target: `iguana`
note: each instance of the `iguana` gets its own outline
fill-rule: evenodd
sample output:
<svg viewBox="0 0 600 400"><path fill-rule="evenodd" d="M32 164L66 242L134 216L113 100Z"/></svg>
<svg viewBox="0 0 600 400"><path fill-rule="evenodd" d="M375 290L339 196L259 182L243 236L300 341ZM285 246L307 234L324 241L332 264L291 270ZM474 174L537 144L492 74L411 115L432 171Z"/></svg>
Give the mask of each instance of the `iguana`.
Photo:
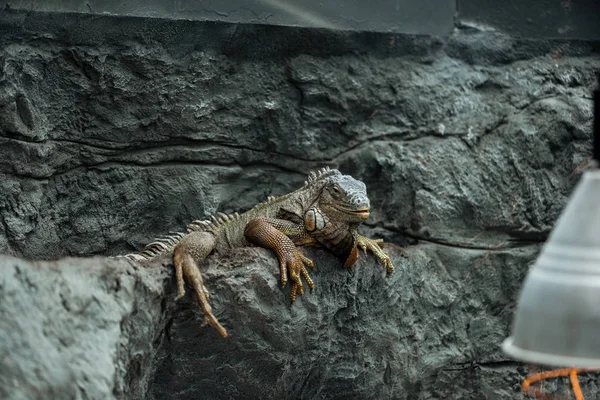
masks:
<svg viewBox="0 0 600 400"><path fill-rule="evenodd" d="M306 267L314 268L314 262L303 255L295 246L324 246L345 261L344 267L351 267L358 259L358 248L371 251L385 265L388 275L392 273L394 267L389 256L382 249L384 240L373 240L358 234L358 226L369 217L370 204L364 183L348 175L343 175L336 169L325 168L311 173L302 188L281 197L268 197L266 201L242 214L227 215L219 213L210 220L195 220L187 226L187 233L177 233L158 239L147 245L145 251L121 256L138 261L144 261L173 250L173 260L177 283L177 300L185 295L184 278L194 289L205 316L205 322L215 327L224 338L228 333L213 314L208 299L209 294L204 285L199 266L211 252L223 252L233 248L253 245L272 249L279 259L281 285L285 286L289 277L291 281L291 301L295 302L296 296L304 293L303 278L311 289L315 286Z"/></svg>

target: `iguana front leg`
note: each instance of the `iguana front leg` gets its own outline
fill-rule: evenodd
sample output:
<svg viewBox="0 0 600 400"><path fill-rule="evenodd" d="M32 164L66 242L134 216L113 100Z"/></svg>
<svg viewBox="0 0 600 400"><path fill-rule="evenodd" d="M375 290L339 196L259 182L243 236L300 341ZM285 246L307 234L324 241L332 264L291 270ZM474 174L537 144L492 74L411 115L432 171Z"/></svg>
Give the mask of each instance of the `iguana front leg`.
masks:
<svg viewBox="0 0 600 400"><path fill-rule="evenodd" d="M313 269L314 265L313 261L301 254L296 247L296 244L301 245L306 245L313 244L314 241L306 231L303 226L286 220L271 218L257 218L250 221L245 228L244 234L248 241L258 246L271 249L276 253L280 264L281 285L285 286L288 280L288 274L292 281L291 296L291 301L294 302L297 295L302 295L304 291L302 280L302 276L310 288L314 288L314 284L306 268L307 266Z"/></svg>
<svg viewBox="0 0 600 400"><path fill-rule="evenodd" d="M361 248L365 253L369 250L383 263L386 268L387 274L388 276L394 271L394 267L390 258L382 249L383 247L383 239L371 239L361 235L358 235L355 245L352 250L351 253L347 259L344 264L345 267L349 267L353 265L358 258L358 248Z"/></svg>

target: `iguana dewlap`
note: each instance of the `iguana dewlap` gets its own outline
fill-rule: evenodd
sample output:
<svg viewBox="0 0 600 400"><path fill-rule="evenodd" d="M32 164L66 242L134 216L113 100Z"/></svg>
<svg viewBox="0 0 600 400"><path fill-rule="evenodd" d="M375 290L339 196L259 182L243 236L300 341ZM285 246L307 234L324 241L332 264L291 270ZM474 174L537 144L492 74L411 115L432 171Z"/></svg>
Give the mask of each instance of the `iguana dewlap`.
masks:
<svg viewBox="0 0 600 400"><path fill-rule="evenodd" d="M358 226L368 218L370 206L365 184L348 175L342 175L338 170L326 168L310 174L303 187L289 194L278 197L273 197L242 214L225 215L220 213L211 220L194 221L187 226L188 233L178 233L157 240L147 245L144 251L123 256L133 260L143 261L172 250L178 289L177 299L185 295L184 280L194 288L207 323L215 327L224 338L228 333L216 319L208 302L208 292L205 288L199 266L211 252L223 252L233 248L253 245L272 249L279 259L281 282L284 286L291 279L291 300L304 293L303 279L310 288L315 287L306 267L314 267L313 262L300 253L297 247L310 245L326 247L339 257L345 260L344 266L348 267L354 264L358 257L358 248L371 251L384 264L389 275L394 268L390 258L382 249L384 241L370 239L358 234Z"/></svg>

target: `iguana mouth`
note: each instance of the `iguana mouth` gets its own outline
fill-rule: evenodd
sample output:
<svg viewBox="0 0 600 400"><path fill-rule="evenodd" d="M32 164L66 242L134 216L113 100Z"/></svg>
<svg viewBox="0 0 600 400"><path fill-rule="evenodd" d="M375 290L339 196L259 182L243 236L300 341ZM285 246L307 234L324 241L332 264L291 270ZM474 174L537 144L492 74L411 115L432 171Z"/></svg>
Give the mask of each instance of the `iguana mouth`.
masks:
<svg viewBox="0 0 600 400"><path fill-rule="evenodd" d="M353 214L358 216L362 219L365 220L369 217L370 213L370 209L368 208L354 209L341 208L343 207L339 207L337 208L344 212L349 214Z"/></svg>

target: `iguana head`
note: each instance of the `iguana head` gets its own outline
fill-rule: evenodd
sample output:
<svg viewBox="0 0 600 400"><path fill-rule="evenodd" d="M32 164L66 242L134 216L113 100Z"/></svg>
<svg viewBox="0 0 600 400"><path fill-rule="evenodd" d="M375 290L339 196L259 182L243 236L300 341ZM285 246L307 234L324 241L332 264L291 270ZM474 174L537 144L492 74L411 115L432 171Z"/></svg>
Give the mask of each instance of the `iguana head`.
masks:
<svg viewBox="0 0 600 400"><path fill-rule="evenodd" d="M370 205L366 190L366 185L362 182L348 175L342 175L338 170L331 170L330 174L322 179L322 190L318 201L320 209L331 219L339 221L354 222L363 222L369 217Z"/></svg>

